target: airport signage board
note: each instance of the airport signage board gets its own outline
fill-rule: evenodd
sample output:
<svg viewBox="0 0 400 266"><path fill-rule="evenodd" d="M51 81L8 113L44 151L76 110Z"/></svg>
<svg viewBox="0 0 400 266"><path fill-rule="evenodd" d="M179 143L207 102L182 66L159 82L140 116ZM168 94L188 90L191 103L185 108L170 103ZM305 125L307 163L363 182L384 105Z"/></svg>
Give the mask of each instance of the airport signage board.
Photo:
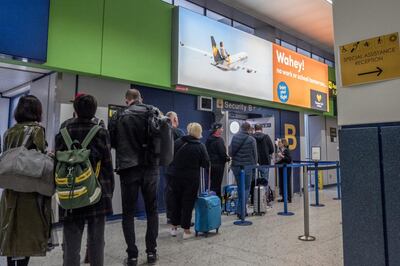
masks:
<svg viewBox="0 0 400 266"><path fill-rule="evenodd" d="M329 99L328 76L328 66L322 63L275 44L273 44L273 100L276 102L328 112L329 110Z"/></svg>
<svg viewBox="0 0 400 266"><path fill-rule="evenodd" d="M219 22L180 7L174 9L174 29L173 84L204 89L273 101L272 88L272 43Z"/></svg>
<svg viewBox="0 0 400 266"><path fill-rule="evenodd" d="M373 38L363 40L340 46L340 61L342 86L349 86L397 78L400 76L400 61L399 38L398 32L390 34L384 35Z"/></svg>

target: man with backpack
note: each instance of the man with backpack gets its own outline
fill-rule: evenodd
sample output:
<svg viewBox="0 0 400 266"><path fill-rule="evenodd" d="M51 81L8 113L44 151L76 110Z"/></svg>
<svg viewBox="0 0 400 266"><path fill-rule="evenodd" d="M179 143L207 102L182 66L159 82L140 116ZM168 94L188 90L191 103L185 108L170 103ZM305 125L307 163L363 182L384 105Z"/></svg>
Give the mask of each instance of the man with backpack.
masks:
<svg viewBox="0 0 400 266"><path fill-rule="evenodd" d="M252 136L256 139L258 155L258 165L271 165L271 158L274 151L274 145L270 137L262 132L262 125L256 124L254 127L255 132ZM268 184L269 173L269 169L265 168L259 170L259 180L252 180L251 189L251 202L254 203L254 187L259 184L264 185Z"/></svg>
<svg viewBox="0 0 400 266"><path fill-rule="evenodd" d="M125 99L128 108L115 114L111 120L109 125L112 147L116 149L116 156L117 172L120 176L121 183L122 205L123 212L122 219L122 224L125 240L127 244L127 250L128 256L125 260L125 265L131 266L137 265L138 257L138 249L136 245L134 220L135 208L137 202L139 189L141 189L145 205L147 220L146 245L147 260L149 264L154 264L157 260L156 250L159 224L157 205L157 185L159 177L159 165L157 151L157 146L158 141L155 141L154 129L159 121L159 110L152 106L144 104L140 92L135 89L130 89L126 92Z"/></svg>
<svg viewBox="0 0 400 266"><path fill-rule="evenodd" d="M104 238L105 222L107 216L112 214L112 198L114 187L114 177L111 153L110 139L107 130L97 125L93 120L97 107L97 100L92 95L79 95L74 101L73 105L77 117L69 121L56 137L55 142L57 163L55 177L57 195L60 206L60 219L63 223L63 250L64 266L80 265L80 253L82 236L86 221L88 223L89 253L91 265L104 266L104 248L105 242Z"/></svg>

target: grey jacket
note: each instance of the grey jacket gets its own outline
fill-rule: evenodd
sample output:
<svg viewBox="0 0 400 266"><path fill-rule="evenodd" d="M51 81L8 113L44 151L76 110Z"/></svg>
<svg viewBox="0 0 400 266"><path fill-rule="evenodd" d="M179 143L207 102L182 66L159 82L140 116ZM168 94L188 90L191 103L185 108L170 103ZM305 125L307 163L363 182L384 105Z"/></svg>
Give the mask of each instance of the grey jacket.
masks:
<svg viewBox="0 0 400 266"><path fill-rule="evenodd" d="M257 147L256 140L246 132L241 131L233 136L232 142L229 147L229 153L232 158L232 166L239 166L254 165L258 163Z"/></svg>

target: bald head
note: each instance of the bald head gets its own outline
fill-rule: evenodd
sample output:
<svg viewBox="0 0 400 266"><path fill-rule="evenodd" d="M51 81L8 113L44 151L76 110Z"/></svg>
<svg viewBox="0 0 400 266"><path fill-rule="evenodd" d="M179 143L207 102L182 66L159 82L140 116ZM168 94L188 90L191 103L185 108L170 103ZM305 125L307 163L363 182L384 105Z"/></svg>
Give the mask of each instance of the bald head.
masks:
<svg viewBox="0 0 400 266"><path fill-rule="evenodd" d="M136 89L132 88L130 89L128 89L125 95L126 104L129 106L135 103L142 103L142 99L140 91Z"/></svg>
<svg viewBox="0 0 400 266"><path fill-rule="evenodd" d="M178 117L176 113L177 112L169 111L166 115L170 120L173 127L176 128L179 126L179 122Z"/></svg>

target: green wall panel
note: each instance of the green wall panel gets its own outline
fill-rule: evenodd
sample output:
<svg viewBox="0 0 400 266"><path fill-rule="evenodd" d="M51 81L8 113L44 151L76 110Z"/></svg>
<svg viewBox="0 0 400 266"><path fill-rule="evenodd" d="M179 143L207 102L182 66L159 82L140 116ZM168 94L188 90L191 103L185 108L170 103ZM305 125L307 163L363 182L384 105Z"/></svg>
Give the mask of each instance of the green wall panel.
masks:
<svg viewBox="0 0 400 266"><path fill-rule="evenodd" d="M103 41L102 66L101 73L102 75L160 87L171 87L171 40L172 6L166 4L159 0L105 0L104 36Z"/></svg>
<svg viewBox="0 0 400 266"><path fill-rule="evenodd" d="M82 72L92 74L100 74L101 64L102 34L103 30L104 0L51 0L50 9L48 45L48 59L46 66L57 69L69 70L77 72Z"/></svg>

